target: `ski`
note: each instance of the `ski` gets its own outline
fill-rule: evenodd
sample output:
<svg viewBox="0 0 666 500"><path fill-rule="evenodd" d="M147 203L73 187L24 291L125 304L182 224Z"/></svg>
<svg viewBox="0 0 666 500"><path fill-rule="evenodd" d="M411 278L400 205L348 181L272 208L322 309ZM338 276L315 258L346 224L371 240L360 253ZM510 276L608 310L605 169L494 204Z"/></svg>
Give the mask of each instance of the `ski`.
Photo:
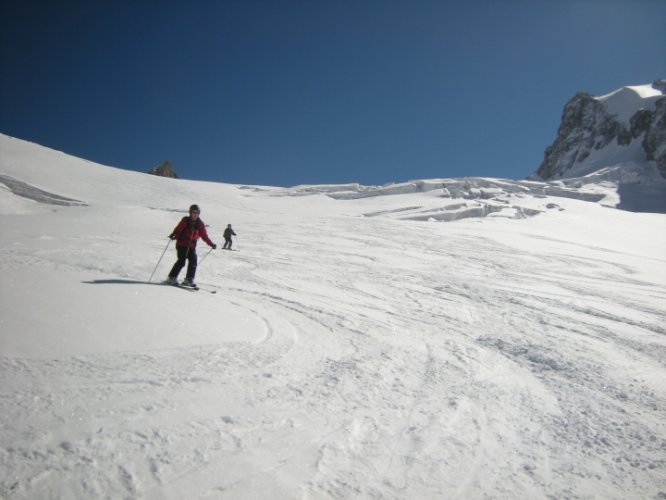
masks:
<svg viewBox="0 0 666 500"><path fill-rule="evenodd" d="M197 291L201 290L213 294L217 294L218 290L217 291L218 286L209 284L203 284L206 285L202 288L198 285L194 286L194 287L186 285L182 283L172 283L168 281L162 281L154 284L162 285L171 286L179 288L190 291Z"/></svg>
<svg viewBox="0 0 666 500"><path fill-rule="evenodd" d="M192 291L199 291L199 287L197 286L193 286L180 284L174 286L181 288Z"/></svg>
<svg viewBox="0 0 666 500"><path fill-rule="evenodd" d="M179 288L190 291L198 291L200 287L196 286L192 286L184 285L180 283L170 283L165 281L165 282L161 283L168 286L172 286L178 288Z"/></svg>

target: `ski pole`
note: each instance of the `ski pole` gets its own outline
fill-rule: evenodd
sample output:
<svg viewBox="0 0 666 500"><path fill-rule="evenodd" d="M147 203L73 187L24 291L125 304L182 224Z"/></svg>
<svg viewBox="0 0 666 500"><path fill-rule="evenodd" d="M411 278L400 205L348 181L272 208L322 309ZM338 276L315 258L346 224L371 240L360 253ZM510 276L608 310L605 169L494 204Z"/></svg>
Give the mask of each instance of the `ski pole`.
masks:
<svg viewBox="0 0 666 500"><path fill-rule="evenodd" d="M149 279L149 282L151 282L154 275L158 267L168 248L171 242L171 239L169 239L165 248L158 262Z"/></svg>
<svg viewBox="0 0 666 500"><path fill-rule="evenodd" d="M239 239L237 235L236 236L235 238L236 242L236 251L240 251L239 243Z"/></svg>
<svg viewBox="0 0 666 500"><path fill-rule="evenodd" d="M208 255L212 252L213 248L212 246L207 253L204 256L198 263L197 268L199 268Z"/></svg>

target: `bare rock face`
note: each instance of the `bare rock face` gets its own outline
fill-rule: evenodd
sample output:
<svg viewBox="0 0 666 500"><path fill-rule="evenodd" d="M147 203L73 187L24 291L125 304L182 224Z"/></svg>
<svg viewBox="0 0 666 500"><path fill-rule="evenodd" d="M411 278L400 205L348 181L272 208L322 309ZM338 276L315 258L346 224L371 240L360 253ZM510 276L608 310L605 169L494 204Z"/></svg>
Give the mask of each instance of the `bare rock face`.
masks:
<svg viewBox="0 0 666 500"><path fill-rule="evenodd" d="M162 165L152 168L148 173L152 175L155 175L163 177L174 178L178 179L178 176L174 170L170 161L165 161Z"/></svg>
<svg viewBox="0 0 666 500"><path fill-rule="evenodd" d="M662 95L666 90L666 80L658 80L651 85L655 95L647 99L641 99L630 86L613 93L616 109L619 101L622 105L621 115L609 103L610 99L595 97L587 93L577 93L565 106L561 123L554 143L546 149L543 162L537 171L537 175L546 181L566 177L573 171L585 163L592 154L606 149L606 154L595 154L596 162L600 168L613 164L619 154L623 154L623 161L627 159L626 150L635 141L641 141L643 148L636 148L636 161L655 161L662 177L666 178L666 97L659 97L659 91ZM634 109L627 110L627 106L634 105Z"/></svg>
<svg viewBox="0 0 666 500"><path fill-rule="evenodd" d="M583 162L594 148L598 149L609 143L619 133L619 126L608 114L603 103L586 93L577 93L565 106L556 141L546 149L544 160L537 172L540 177L547 180L563 176L572 166Z"/></svg>
<svg viewBox="0 0 666 500"><path fill-rule="evenodd" d="M652 114L651 119L646 131L645 138L643 142L643 147L646 152L648 160L655 161L662 177L666 178L666 97L659 99L656 103L656 108Z"/></svg>

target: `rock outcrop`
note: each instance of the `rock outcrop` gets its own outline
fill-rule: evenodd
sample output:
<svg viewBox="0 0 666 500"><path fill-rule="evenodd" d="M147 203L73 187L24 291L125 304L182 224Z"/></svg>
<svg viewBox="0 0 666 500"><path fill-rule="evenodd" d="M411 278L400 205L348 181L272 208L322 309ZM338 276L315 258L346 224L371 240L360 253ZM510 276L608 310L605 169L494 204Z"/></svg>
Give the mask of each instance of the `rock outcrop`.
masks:
<svg viewBox="0 0 666 500"><path fill-rule="evenodd" d="M666 178L666 97L658 100L656 104L656 110L652 113L650 122L646 129L646 134L643 143L643 147L646 152L648 160L656 162L658 168L662 177Z"/></svg>
<svg viewBox="0 0 666 500"><path fill-rule="evenodd" d="M170 161L165 161L162 165L156 166L151 169L148 173L152 175L171 178L178 178L178 176L174 170Z"/></svg>

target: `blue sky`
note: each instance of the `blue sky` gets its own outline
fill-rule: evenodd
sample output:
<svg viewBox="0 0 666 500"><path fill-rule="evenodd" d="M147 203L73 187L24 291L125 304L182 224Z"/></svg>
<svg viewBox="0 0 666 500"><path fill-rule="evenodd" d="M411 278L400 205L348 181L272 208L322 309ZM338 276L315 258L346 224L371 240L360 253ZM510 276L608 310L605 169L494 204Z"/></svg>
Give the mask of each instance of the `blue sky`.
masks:
<svg viewBox="0 0 666 500"><path fill-rule="evenodd" d="M72 1L2 0L0 12L0 132L106 165L144 172L168 159L181 177L221 182L283 186L319 183L381 184L416 179L473 176L524 178L537 170L546 147L554 141L565 102L580 90L599 96L625 85L648 83L666 76L666 3L662 0L606 0L316 1L181 1Z"/></svg>

